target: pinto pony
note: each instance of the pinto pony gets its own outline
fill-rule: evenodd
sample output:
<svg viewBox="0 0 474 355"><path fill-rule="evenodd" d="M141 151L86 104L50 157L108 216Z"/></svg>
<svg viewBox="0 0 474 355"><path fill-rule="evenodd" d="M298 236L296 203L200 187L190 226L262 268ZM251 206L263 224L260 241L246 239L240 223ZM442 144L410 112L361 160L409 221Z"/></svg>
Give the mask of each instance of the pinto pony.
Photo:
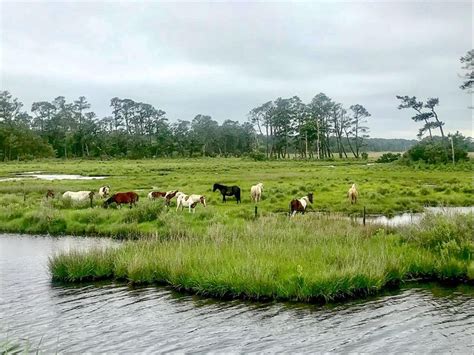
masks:
<svg viewBox="0 0 474 355"><path fill-rule="evenodd" d="M195 213L195 208L198 203L204 204L202 205L206 208L206 203L205 196L201 195L192 194L192 195L179 194L177 198L177 212L179 209L179 207L181 207L181 211L184 207L188 207L190 213L192 211Z"/></svg>
<svg viewBox="0 0 474 355"><path fill-rule="evenodd" d="M152 191L148 194L148 198L151 200L154 200L160 198L165 198L166 194L166 192Z"/></svg>
<svg viewBox="0 0 474 355"><path fill-rule="evenodd" d="M125 204L129 204L132 209L132 205L136 205L136 203L139 199L139 197L137 193L133 192L120 192L114 194L104 202L103 207L107 208L110 204L115 203L118 205Z"/></svg>
<svg viewBox="0 0 474 355"><path fill-rule="evenodd" d="M110 193L110 187L111 186L107 185L99 188L99 192L98 193L101 198L106 198Z"/></svg>
<svg viewBox="0 0 474 355"><path fill-rule="evenodd" d="M226 196L235 196L236 198L237 203L241 203L241 191L239 187L234 185L235 186L227 186L216 183L213 186L213 192L217 191L218 189L221 193L223 197L223 202L226 202Z"/></svg>
<svg viewBox="0 0 474 355"><path fill-rule="evenodd" d="M348 191L347 196L351 203L352 204L357 203L358 193L357 189L355 184L354 183Z"/></svg>
<svg viewBox="0 0 474 355"><path fill-rule="evenodd" d="M300 213L304 214L307 207L309 203L313 203L313 193L308 193L308 195L303 197L299 199L293 199L290 203L290 216L292 217L297 214L296 213L300 212Z"/></svg>
<svg viewBox="0 0 474 355"><path fill-rule="evenodd" d="M261 199L262 194L263 190L263 183L258 183L258 184L251 187L251 197L252 201L258 203Z"/></svg>
<svg viewBox="0 0 474 355"><path fill-rule="evenodd" d="M170 206L171 200L178 195L184 193L177 191L179 190L170 190L172 191L167 191L164 197L165 199L165 204L166 206Z"/></svg>

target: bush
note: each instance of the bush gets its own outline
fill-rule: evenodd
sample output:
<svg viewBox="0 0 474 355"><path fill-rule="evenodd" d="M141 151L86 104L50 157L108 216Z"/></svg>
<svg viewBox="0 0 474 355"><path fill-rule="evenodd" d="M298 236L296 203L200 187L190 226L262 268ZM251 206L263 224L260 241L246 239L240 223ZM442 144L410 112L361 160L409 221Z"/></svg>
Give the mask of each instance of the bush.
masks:
<svg viewBox="0 0 474 355"><path fill-rule="evenodd" d="M379 157L376 161L378 163L389 163L398 160L401 156L401 154L399 153L393 154L395 153L384 153L383 155Z"/></svg>
<svg viewBox="0 0 474 355"><path fill-rule="evenodd" d="M262 161L267 160L265 153L260 151L255 150L250 153L249 152L249 157L253 159L255 161Z"/></svg>
<svg viewBox="0 0 474 355"><path fill-rule="evenodd" d="M468 160L467 141L459 132L454 135L451 135L449 139L442 140L440 137L426 138L421 141L407 151L404 155L404 159L411 161L421 161L429 164L448 163L452 161L451 138L453 142L454 158L455 162L460 161Z"/></svg>

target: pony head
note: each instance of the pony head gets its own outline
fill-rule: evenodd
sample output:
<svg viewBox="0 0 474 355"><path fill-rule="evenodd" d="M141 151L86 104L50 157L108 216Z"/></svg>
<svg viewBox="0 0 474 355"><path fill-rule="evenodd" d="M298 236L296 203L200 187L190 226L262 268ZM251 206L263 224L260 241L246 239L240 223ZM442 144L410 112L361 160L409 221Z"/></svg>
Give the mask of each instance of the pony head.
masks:
<svg viewBox="0 0 474 355"><path fill-rule="evenodd" d="M311 192L312 193L308 193L307 198L308 196L308 200L311 202L309 203L313 203L313 193Z"/></svg>
<svg viewBox="0 0 474 355"><path fill-rule="evenodd" d="M103 208L108 208L108 206L112 203L116 201L114 199L115 195L113 195L106 200L105 201L103 204Z"/></svg>
<svg viewBox="0 0 474 355"><path fill-rule="evenodd" d="M206 201L205 196L202 195L200 198L200 202L202 203L205 208L206 206Z"/></svg>
<svg viewBox="0 0 474 355"><path fill-rule="evenodd" d="M258 183L257 185L259 186L262 191L263 191L263 187L264 187L263 183Z"/></svg>
<svg viewBox="0 0 474 355"><path fill-rule="evenodd" d="M50 189L48 189L46 195L46 199L48 199L50 197L54 199L55 195L54 191Z"/></svg>
<svg viewBox="0 0 474 355"><path fill-rule="evenodd" d="M215 192L218 188L219 184L215 183L213 186L213 192Z"/></svg>

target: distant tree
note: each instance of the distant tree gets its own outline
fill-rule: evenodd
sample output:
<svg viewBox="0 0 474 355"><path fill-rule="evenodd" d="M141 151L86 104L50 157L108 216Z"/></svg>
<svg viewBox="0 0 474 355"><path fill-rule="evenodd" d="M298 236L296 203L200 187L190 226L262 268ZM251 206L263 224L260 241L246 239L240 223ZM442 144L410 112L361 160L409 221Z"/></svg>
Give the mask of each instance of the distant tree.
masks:
<svg viewBox="0 0 474 355"><path fill-rule="evenodd" d="M463 90L467 90L470 93L472 93L472 88L474 81L474 49L470 49L466 54L466 55L460 58L460 62L463 64L462 68L467 72L462 75L464 80L461 86L459 87Z"/></svg>
<svg viewBox="0 0 474 355"><path fill-rule="evenodd" d="M360 158L360 151L365 139L369 137L368 133L370 129L364 124L367 123L367 118L372 115L361 105L357 104L349 107L352 112L348 125L344 128L349 146L355 158Z"/></svg>
<svg viewBox="0 0 474 355"><path fill-rule="evenodd" d="M407 96L402 96L396 95L397 99L401 100L401 104L398 107L398 109L405 109L410 108L414 110L417 114L411 118L416 122L424 121L425 125L419 130L418 136L421 138L426 130L427 132L428 130L430 138L432 138L432 132L431 130L432 126L429 121L432 116L432 112L421 112L424 105L422 101L417 101L417 98L414 96L411 97Z"/></svg>

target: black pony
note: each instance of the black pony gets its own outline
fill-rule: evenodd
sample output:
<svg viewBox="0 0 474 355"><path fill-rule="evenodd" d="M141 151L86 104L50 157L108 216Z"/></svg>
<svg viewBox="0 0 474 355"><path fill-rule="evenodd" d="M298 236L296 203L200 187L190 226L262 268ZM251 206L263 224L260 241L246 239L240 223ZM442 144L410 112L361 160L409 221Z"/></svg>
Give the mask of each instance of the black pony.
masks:
<svg viewBox="0 0 474 355"><path fill-rule="evenodd" d="M223 202L227 202L225 196L233 196L233 194L236 198L237 203L241 202L241 192L239 187L234 185L235 186L227 186L216 183L213 186L213 191L214 193L218 189L221 193L223 197Z"/></svg>

